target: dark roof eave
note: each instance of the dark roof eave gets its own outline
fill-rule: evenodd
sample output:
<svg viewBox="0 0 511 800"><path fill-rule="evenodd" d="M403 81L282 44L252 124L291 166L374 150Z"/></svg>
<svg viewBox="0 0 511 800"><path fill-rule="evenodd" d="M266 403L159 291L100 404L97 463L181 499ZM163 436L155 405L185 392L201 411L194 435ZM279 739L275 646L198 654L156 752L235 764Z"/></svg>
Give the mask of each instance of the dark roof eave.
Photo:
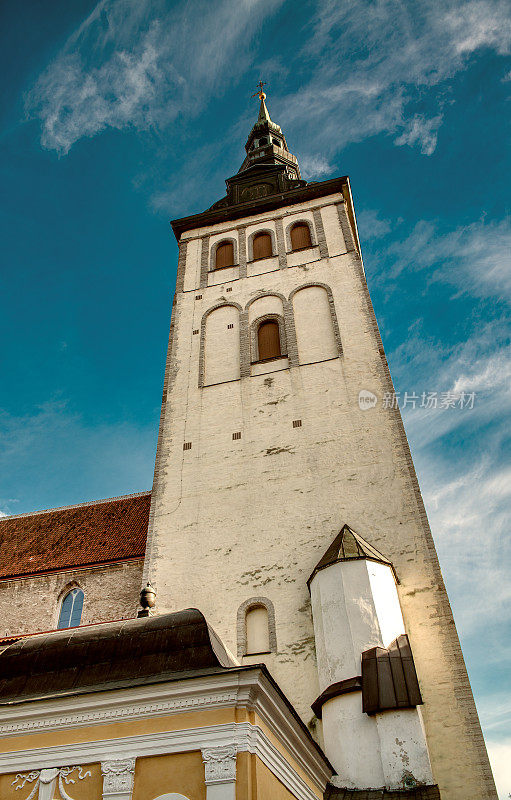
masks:
<svg viewBox="0 0 511 800"><path fill-rule="evenodd" d="M171 221L172 228L178 242L181 236L185 231L197 228L204 227L271 210L335 193L343 194L343 187L349 183L347 175L337 178L315 183L275 195L271 195L264 198L219 209L208 211Z"/></svg>
<svg viewBox="0 0 511 800"><path fill-rule="evenodd" d="M42 569L38 571L24 572L15 572L3 575L0 575L0 582L42 577L46 575L52 575L58 573L91 569L97 569L103 567L108 567L130 562L143 561L145 557L145 549L141 554L124 557L117 557L107 560L78 563L74 562L66 565L50 569Z"/></svg>

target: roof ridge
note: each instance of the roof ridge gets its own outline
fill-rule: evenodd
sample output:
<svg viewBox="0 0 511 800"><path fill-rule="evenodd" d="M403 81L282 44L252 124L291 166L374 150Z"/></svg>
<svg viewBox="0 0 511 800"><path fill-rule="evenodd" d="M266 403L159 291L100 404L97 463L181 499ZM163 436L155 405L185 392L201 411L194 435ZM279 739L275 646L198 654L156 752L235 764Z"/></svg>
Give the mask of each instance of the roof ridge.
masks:
<svg viewBox="0 0 511 800"><path fill-rule="evenodd" d="M28 517L61 511L71 509L81 508L100 504L104 503L120 501L126 499L144 496L151 495L152 490L145 490L145 491L107 498L96 500L88 501L81 503L73 504L64 506L17 514L0 516L0 523L4 521L19 518Z"/></svg>

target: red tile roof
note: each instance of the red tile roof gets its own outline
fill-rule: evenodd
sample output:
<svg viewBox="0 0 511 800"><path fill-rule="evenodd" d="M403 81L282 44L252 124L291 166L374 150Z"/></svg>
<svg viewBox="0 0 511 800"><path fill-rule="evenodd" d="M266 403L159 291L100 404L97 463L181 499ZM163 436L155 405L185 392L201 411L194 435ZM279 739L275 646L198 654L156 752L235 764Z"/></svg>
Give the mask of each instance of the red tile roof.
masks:
<svg viewBox="0 0 511 800"><path fill-rule="evenodd" d="M34 513L0 518L0 578L31 575L69 568L144 557L147 533L151 492L138 494Z"/></svg>

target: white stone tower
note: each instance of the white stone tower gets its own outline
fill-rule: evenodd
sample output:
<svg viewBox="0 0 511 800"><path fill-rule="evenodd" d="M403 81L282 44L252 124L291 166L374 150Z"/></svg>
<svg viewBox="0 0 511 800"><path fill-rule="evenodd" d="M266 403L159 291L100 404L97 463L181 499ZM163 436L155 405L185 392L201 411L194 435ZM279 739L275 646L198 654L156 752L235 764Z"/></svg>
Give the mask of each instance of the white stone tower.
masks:
<svg viewBox="0 0 511 800"><path fill-rule="evenodd" d="M227 180L227 195L206 212L172 222L179 245L179 262L165 377L144 576L157 590L156 613L199 607L228 648L245 664L264 663L325 750L338 773L337 784L342 787L401 789L437 783L443 800L496 798L495 790L471 690L399 410L382 408L382 397L393 388L364 275L348 177L307 184L279 126L271 121L261 92L260 113L246 144L247 155L238 174ZM359 407L359 392L367 390L379 399L373 407ZM384 673L393 675L392 699L385 695Z"/></svg>

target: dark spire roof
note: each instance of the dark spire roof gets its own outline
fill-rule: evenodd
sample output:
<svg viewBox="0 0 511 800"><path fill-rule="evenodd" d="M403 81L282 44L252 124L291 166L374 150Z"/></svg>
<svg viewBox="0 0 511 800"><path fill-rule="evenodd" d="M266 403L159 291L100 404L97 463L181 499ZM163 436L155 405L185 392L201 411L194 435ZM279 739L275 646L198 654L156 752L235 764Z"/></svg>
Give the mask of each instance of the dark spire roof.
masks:
<svg viewBox="0 0 511 800"><path fill-rule="evenodd" d="M272 164L283 164L288 166L288 173L291 177L301 179L297 158L289 152L285 137L280 126L272 121L265 102L266 96L262 91L259 95L260 99L260 106L258 118L250 132L245 147L247 155L240 168L238 174L257 163Z"/></svg>
<svg viewBox="0 0 511 800"><path fill-rule="evenodd" d="M391 567L395 573L392 563L382 554L368 542L346 524L345 524L316 566L306 584L309 586L317 572L335 563L355 559L359 560L366 559L382 563Z"/></svg>
<svg viewBox="0 0 511 800"><path fill-rule="evenodd" d="M258 117L250 132L245 146L246 156L237 174L226 180L227 195L210 208L216 209L237 205L305 186L306 182L302 180L297 159L288 149L287 142L280 126L272 121L265 102L266 95L260 91L260 105Z"/></svg>

